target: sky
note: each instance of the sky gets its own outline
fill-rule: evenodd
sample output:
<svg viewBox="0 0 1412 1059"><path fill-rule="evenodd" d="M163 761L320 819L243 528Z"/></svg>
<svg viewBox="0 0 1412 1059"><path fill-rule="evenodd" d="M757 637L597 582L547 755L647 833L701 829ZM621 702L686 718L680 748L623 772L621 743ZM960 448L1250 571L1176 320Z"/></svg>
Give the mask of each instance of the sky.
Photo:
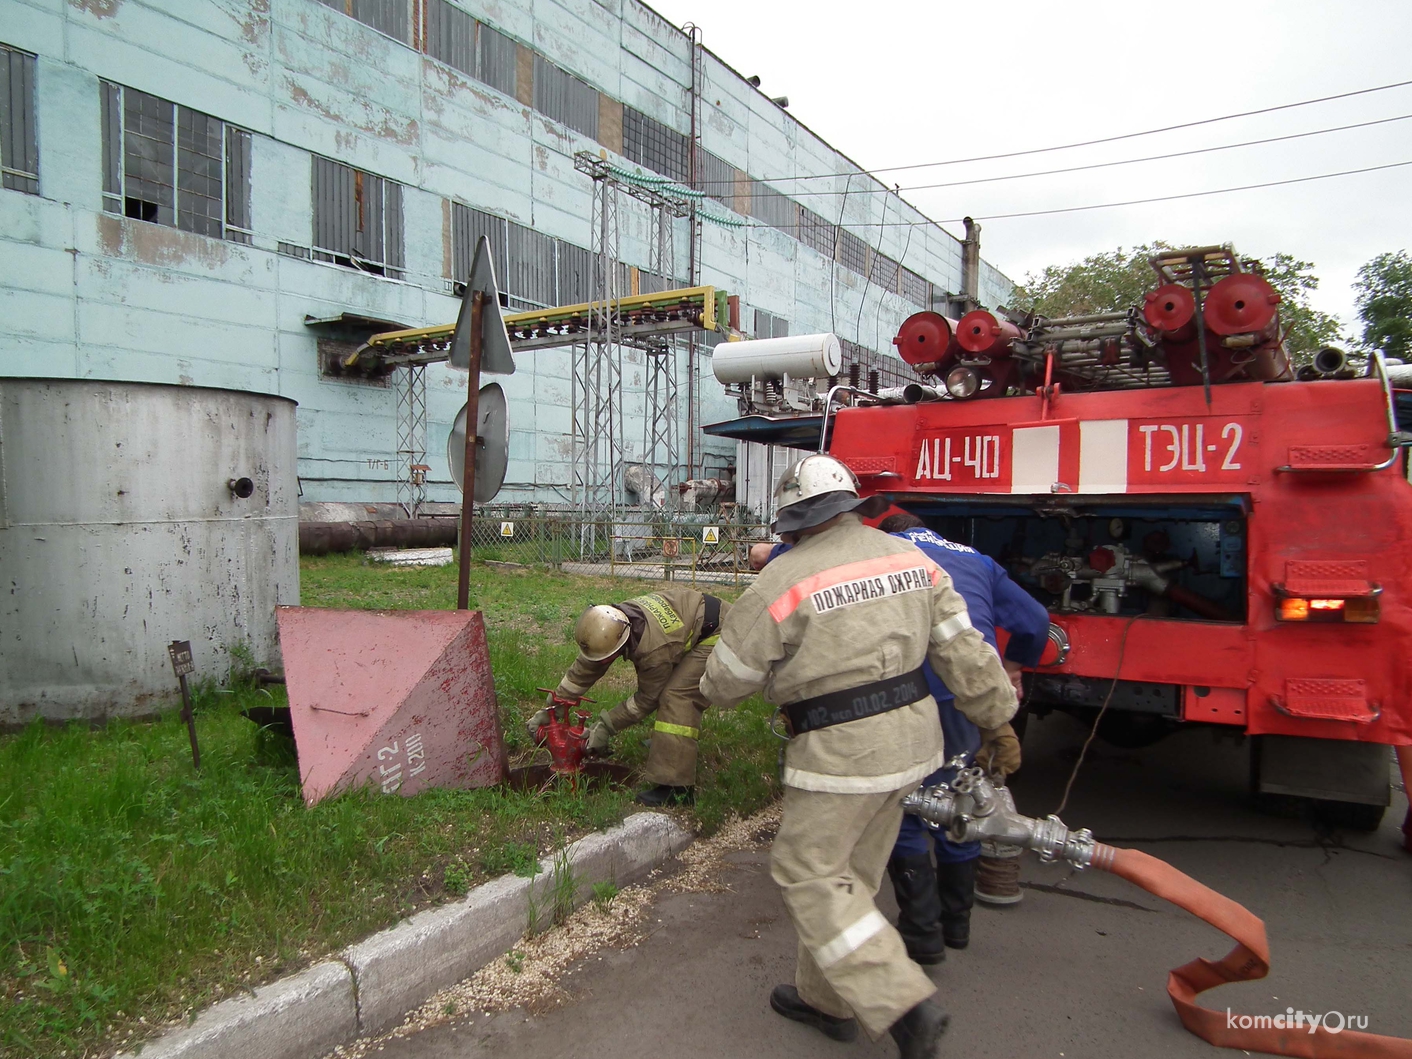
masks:
<svg viewBox="0 0 1412 1059"><path fill-rule="evenodd" d="M1227 0L1221 3L1096 2L1044 3L1017 0L842 3L826 0L648 0L669 21L700 25L704 45L744 75L759 74L766 94L788 96L791 114L866 169L915 165L1061 145L1137 132L1412 80L1412 3L1407 0ZM982 256L1017 282L1043 267L1160 239L1177 246L1231 243L1246 258L1284 252L1311 263L1321 282L1311 304L1359 331L1352 286L1358 268L1379 253L1412 248L1412 166L1229 194L1037 217L984 220L989 215L1145 199L1412 161L1412 88L1408 86L1107 144L991 161L877 173L933 219L973 216L982 221ZM1261 145L1073 173L999 181L990 178L1178 152L1404 116L1404 120ZM960 187L906 190L917 185L980 179L990 181Z"/></svg>

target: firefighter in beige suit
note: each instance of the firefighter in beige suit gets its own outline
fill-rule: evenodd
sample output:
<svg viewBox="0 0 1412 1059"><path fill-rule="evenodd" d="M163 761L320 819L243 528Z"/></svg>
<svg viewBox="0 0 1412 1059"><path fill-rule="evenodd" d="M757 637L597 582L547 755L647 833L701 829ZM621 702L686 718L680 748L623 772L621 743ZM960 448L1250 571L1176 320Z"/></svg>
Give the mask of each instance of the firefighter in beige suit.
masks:
<svg viewBox="0 0 1412 1059"><path fill-rule="evenodd" d="M527 723L532 737L546 720L555 698L574 701L582 698L620 656L630 659L637 673L637 688L631 697L600 716L589 732L588 751L593 754L607 754L611 737L656 712L650 748L642 776L652 785L638 794L637 801L653 806L690 801L693 795L701 717L709 702L700 689L700 679L729 605L715 597L687 588L665 588L616 604L591 606L579 617L574 634L580 653L545 707Z"/></svg>
<svg viewBox="0 0 1412 1059"><path fill-rule="evenodd" d="M700 684L709 700L732 707L757 691L781 707L791 734L785 757L783 820L772 852L772 869L799 938L795 986L777 986L770 999L774 1010L844 1041L856 1036L856 1018L874 1039L890 1030L904 1059L932 1059L948 1018L931 999L936 987L907 956L902 939L873 904L902 818L901 799L947 760L937 711L920 668L927 659L956 696L956 705L983 730L1008 722L1016 708L1016 696L996 653L971 626L965 605L946 573L911 544L863 525L861 516L874 501L861 501L851 471L831 457L814 454L790 468L780 480L775 530L796 546L767 566L730 612Z"/></svg>

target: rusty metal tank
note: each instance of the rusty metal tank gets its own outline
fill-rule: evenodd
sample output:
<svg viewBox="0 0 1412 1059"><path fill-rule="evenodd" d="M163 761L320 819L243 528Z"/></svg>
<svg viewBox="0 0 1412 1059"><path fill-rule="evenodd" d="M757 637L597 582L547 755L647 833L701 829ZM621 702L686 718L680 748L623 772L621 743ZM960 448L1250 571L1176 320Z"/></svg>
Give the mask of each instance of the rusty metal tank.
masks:
<svg viewBox="0 0 1412 1059"><path fill-rule="evenodd" d="M234 652L247 648L254 663L272 663L279 656L275 606L299 602L295 402L276 396L194 387L104 381L0 378L0 648L0 728L33 720L100 719L151 713L169 703L177 688L167 653L169 641L190 640L198 678L224 679Z"/></svg>

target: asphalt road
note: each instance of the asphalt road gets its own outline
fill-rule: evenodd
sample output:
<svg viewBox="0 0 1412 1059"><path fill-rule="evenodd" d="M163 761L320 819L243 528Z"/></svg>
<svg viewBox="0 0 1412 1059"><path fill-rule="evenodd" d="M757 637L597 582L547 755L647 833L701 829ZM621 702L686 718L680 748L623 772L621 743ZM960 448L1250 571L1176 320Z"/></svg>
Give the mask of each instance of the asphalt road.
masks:
<svg viewBox="0 0 1412 1059"><path fill-rule="evenodd" d="M1244 904L1266 920L1274 965L1268 980L1220 988L1203 996L1207 1005L1240 1013L1275 1015L1287 1008L1367 1016L1370 1032L1412 1037L1412 856L1399 849L1406 798L1398 791L1379 831L1370 835L1321 831L1306 821L1259 816L1246 805L1246 748L1195 729L1138 752L1094 745L1064 815L1070 826L1089 826L1101 840L1146 850ZM767 851L733 854L732 893L674 895L659 899L652 936L634 949L602 951L573 970L564 984L573 999L544 1013L517 1011L466 1019L383 1044L374 1054L391 1059L610 1057L614 1059L695 1059L896 1056L892 1042L840 1044L771 1013L766 999L773 984L792 981L795 936L768 872ZM1042 865L1026 854L1023 902L1002 910L976 907L970 947L933 970L940 1002L954 1014L942 1056L1053 1057L1211 1056L1217 1052L1182 1029L1165 994L1166 971L1196 956L1220 957L1230 944L1219 932L1113 876ZM1085 733L1074 721L1057 715L1031 725L1025 741L1026 766L1013 782L1020 810L1038 816L1054 810ZM879 904L894 912L886 882Z"/></svg>

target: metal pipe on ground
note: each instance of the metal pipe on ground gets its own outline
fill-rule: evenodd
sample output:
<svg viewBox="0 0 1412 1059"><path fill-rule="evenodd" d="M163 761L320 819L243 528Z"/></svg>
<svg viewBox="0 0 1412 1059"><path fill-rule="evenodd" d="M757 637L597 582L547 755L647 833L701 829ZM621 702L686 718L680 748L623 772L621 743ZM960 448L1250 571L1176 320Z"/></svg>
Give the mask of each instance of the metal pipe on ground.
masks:
<svg viewBox="0 0 1412 1059"><path fill-rule="evenodd" d="M458 522L453 519L417 519L346 522L299 522L299 550L302 555L320 555L332 552L363 551L377 547L424 547L455 546L458 534Z"/></svg>

